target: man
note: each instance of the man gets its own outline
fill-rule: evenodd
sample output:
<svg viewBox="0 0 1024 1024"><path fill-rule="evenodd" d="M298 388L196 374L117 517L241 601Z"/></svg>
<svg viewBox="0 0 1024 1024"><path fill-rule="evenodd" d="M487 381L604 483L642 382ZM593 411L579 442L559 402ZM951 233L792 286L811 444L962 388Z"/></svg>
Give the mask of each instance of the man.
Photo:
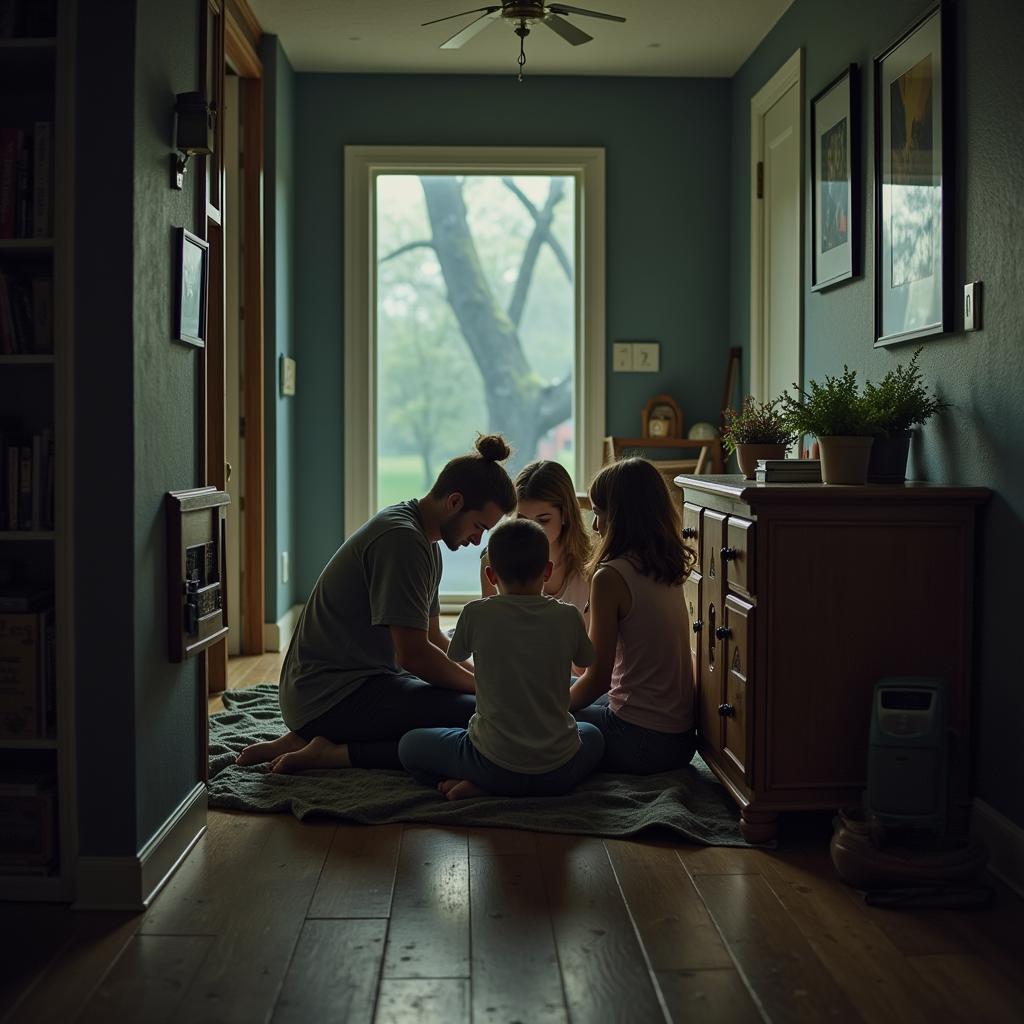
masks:
<svg viewBox="0 0 1024 1024"><path fill-rule="evenodd" d="M447 659L448 639L439 628L440 540L451 550L481 541L482 535L516 507L515 489L501 462L511 453L500 434L478 437L475 452L450 460L427 496L384 508L346 540L323 570L305 606L285 659L279 688L282 715L290 731L276 740L248 745L235 760L241 766L270 761L273 772L342 767L399 768L398 741L404 733L416 727L466 726L475 709L473 671Z"/></svg>

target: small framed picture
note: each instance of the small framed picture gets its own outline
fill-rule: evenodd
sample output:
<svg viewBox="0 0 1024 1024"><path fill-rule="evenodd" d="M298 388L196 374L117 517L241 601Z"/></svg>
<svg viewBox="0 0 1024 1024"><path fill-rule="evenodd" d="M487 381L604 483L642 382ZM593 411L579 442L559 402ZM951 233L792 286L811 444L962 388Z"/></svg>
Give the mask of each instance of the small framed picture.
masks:
<svg viewBox="0 0 1024 1024"><path fill-rule="evenodd" d="M859 275L860 221L859 191L857 187L857 170L859 166L859 124L857 66L852 64L812 99L810 121L813 194L812 203L812 290L821 290Z"/></svg>
<svg viewBox="0 0 1024 1024"><path fill-rule="evenodd" d="M174 334L177 340L199 347L205 346L207 332L208 245L206 241L183 228L178 228L177 273Z"/></svg>
<svg viewBox="0 0 1024 1024"><path fill-rule="evenodd" d="M945 103L951 63L943 44L943 4L931 9L874 61L875 120L874 139L875 239L874 282L876 347L943 333L952 328L952 215L947 199L952 169L952 139Z"/></svg>

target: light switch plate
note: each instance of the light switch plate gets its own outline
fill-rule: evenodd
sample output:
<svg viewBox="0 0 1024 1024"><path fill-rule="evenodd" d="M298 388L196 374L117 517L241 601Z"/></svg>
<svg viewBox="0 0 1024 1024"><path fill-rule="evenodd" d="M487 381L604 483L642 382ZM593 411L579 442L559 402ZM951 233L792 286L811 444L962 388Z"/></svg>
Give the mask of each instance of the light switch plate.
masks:
<svg viewBox="0 0 1024 1024"><path fill-rule="evenodd" d="M613 343L613 372L628 372L633 370L633 345L630 343Z"/></svg>
<svg viewBox="0 0 1024 1024"><path fill-rule="evenodd" d="M296 393L296 363L295 359L282 354L280 358L280 391L282 396L294 396Z"/></svg>
<svg viewBox="0 0 1024 1024"><path fill-rule="evenodd" d="M649 343L633 343L633 371L638 372L659 372L660 362L659 344L654 341Z"/></svg>
<svg viewBox="0 0 1024 1024"><path fill-rule="evenodd" d="M963 331L973 331L981 328L981 309L982 287L981 282L971 282L964 285L963 316Z"/></svg>

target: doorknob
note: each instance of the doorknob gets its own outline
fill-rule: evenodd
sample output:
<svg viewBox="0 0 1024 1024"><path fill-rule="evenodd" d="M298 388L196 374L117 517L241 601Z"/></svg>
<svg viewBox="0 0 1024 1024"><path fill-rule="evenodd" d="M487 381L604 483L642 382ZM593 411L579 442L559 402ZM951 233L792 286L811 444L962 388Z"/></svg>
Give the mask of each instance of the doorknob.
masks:
<svg viewBox="0 0 1024 1024"><path fill-rule="evenodd" d="M225 462L225 482L229 482L231 480L232 472L232 466L230 462Z"/></svg>

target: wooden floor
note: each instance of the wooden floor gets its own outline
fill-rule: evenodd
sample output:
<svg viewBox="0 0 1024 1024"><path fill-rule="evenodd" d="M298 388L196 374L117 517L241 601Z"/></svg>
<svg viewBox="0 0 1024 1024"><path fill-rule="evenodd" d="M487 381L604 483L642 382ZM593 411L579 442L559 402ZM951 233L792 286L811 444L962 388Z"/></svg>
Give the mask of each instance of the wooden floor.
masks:
<svg viewBox="0 0 1024 1024"><path fill-rule="evenodd" d="M3 904L0 1009L3 1021L62 1022L411 1022L415 1024L588 1022L848 1020L916 1022L1024 1020L1024 903L998 882L998 901L991 910L894 912L869 908L836 878L827 856L828 822L816 817L789 822L778 852L532 834L505 830L301 823L289 816L210 812L208 832L144 915L76 913L61 907ZM234 661L229 685L247 685L276 677L277 657Z"/></svg>

